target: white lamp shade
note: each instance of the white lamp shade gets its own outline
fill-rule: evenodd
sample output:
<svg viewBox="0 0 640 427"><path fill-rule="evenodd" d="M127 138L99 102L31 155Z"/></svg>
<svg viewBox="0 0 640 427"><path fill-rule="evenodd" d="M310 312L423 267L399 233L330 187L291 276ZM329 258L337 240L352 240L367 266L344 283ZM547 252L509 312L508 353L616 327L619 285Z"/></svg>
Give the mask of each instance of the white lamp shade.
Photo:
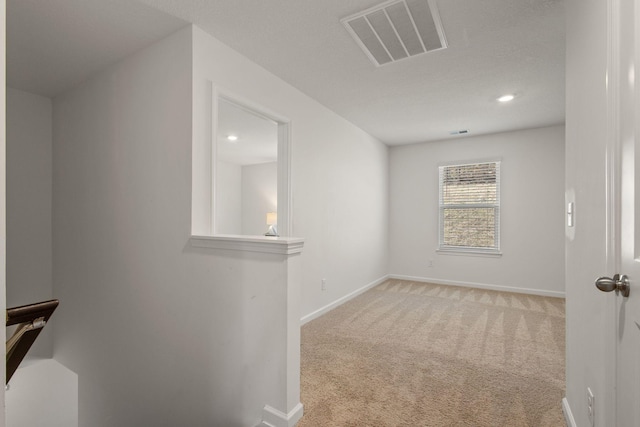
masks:
<svg viewBox="0 0 640 427"><path fill-rule="evenodd" d="M277 224L277 213L275 212L268 212L266 216L266 224L269 225L273 225Z"/></svg>

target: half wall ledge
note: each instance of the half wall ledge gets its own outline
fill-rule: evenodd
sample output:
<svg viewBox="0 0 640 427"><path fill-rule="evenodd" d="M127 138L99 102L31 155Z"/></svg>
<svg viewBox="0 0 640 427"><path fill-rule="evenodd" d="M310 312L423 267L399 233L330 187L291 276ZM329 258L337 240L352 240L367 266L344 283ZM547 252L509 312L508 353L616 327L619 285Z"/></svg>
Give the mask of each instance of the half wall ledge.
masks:
<svg viewBox="0 0 640 427"><path fill-rule="evenodd" d="M225 235L203 236L192 235L190 239L191 245L195 247L216 249L266 253L289 255L298 254L302 252L304 244L304 238L286 237L252 236L234 235Z"/></svg>

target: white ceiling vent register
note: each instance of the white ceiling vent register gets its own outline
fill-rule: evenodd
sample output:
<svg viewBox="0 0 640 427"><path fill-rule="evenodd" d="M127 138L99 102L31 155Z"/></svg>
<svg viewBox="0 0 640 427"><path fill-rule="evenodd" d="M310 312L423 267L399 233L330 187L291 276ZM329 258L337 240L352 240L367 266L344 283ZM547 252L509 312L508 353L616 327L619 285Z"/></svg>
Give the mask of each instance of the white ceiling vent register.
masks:
<svg viewBox="0 0 640 427"><path fill-rule="evenodd" d="M392 0L357 14L341 19L342 23L371 60L378 66L386 64L447 47L445 36L435 0Z"/></svg>

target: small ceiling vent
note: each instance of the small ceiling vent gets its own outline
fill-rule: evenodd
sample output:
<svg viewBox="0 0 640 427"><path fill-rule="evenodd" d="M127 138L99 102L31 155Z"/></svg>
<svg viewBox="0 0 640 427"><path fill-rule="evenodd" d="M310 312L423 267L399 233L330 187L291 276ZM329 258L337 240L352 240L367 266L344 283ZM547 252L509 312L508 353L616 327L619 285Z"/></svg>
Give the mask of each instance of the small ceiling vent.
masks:
<svg viewBox="0 0 640 427"><path fill-rule="evenodd" d="M392 0L360 13L345 18L340 20L346 28L373 63L377 66L386 64L447 47L445 36L436 5L435 0Z"/></svg>

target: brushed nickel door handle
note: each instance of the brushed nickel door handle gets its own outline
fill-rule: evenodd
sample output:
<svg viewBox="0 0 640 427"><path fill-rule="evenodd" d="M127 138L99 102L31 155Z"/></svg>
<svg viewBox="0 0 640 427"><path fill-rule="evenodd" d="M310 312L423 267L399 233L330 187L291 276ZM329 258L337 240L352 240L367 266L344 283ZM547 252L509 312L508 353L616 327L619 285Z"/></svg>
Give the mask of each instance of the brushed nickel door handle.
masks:
<svg viewBox="0 0 640 427"><path fill-rule="evenodd" d="M621 275L617 274L612 278L606 277L602 277L598 278L595 282L596 287L603 292L607 292L616 291L616 293L620 292L623 297L628 297L630 292L630 288L629 281L626 275Z"/></svg>

